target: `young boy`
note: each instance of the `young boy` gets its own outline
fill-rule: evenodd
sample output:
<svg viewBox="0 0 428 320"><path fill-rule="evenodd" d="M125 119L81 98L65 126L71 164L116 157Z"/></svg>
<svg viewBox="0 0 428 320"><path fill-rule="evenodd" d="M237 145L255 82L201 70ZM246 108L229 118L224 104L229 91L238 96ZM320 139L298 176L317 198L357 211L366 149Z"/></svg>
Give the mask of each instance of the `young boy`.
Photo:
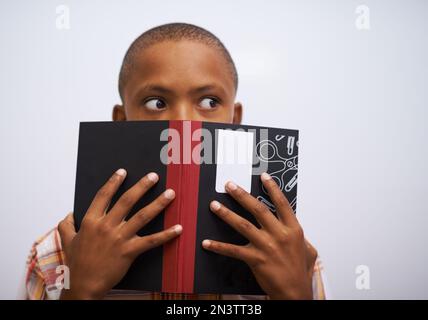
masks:
<svg viewBox="0 0 428 320"><path fill-rule="evenodd" d="M59 298L64 299L92 299L134 297L145 299L197 299L243 298L238 296L126 292L111 290L123 277L136 257L154 247L162 245L183 233L182 226L178 225L153 235L140 237L135 234L167 207L175 198L174 190L167 190L149 205L139 211L129 220L124 219L133 205L160 179L156 173L150 173L124 193L109 212L105 212L111 199L126 176L126 167L116 171L96 195L86 214L79 232L75 231L72 214L68 215L57 227L34 244L29 261L26 281L27 299ZM119 88L122 104L113 107L113 121L138 120L192 120L221 122L240 124L242 116L242 105L235 101L238 82L237 72L233 60L224 45L211 33L197 26L180 23L174 23L156 27L144 33L132 43L125 56L119 77ZM204 249L241 260L248 264L261 287L270 299L324 299L324 293L316 251L304 238L304 234L288 202L274 181L268 174L263 174L261 180L277 208L278 218L271 214L265 206L231 181L226 186L226 190L234 199L255 216L260 225L260 229L216 201L210 204L211 211L247 238L249 242L245 247L206 239L201 244ZM59 275L57 266L68 265L70 273L70 288L61 290L55 285Z"/></svg>

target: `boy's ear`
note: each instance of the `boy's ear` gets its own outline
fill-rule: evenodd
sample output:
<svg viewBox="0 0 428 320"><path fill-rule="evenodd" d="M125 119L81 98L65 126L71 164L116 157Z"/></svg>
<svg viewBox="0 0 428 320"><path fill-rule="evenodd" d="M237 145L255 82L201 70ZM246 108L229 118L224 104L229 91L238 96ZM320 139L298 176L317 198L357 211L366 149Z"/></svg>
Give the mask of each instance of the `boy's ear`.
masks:
<svg viewBox="0 0 428 320"><path fill-rule="evenodd" d="M241 124L242 118L243 108L241 103L240 102L236 102L234 105L234 110L233 119L232 123L235 124Z"/></svg>
<svg viewBox="0 0 428 320"><path fill-rule="evenodd" d="M124 108L122 105L115 105L112 112L112 117L113 121L124 121L126 120L126 116Z"/></svg>

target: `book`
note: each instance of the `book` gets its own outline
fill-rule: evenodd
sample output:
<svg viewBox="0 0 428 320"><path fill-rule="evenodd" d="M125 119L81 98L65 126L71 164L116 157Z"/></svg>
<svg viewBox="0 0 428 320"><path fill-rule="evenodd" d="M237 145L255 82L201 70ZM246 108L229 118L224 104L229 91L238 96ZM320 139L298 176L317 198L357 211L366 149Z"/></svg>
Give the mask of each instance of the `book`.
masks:
<svg viewBox="0 0 428 320"><path fill-rule="evenodd" d="M159 182L139 200L130 212L127 219L152 201L169 187L176 191L176 198L164 211L138 232L139 236L155 233L179 223L183 226L182 234L168 243L143 253L134 262L125 276L114 289L142 290L155 292L241 294L256 295L265 294L258 284L249 267L242 261L207 251L200 244L206 238L241 245L246 245L249 241L209 210L210 201L216 200L259 227L254 217L226 193L224 186L227 181L232 181L239 185L268 207L273 215L277 212L260 180L261 173L268 172L277 183L296 213L298 158L298 130L194 121L125 121L121 122L80 122L74 206L74 217L77 231L83 218L97 191L119 167L127 170L127 177L113 198L110 207L114 205L118 198L141 178L150 172L156 172L159 176Z"/></svg>

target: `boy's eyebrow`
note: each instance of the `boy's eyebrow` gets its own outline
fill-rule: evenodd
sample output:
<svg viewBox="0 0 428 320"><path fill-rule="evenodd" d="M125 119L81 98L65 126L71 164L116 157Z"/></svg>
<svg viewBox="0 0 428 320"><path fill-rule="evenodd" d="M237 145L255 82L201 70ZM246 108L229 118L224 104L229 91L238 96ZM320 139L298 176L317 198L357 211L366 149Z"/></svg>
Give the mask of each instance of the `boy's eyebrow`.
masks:
<svg viewBox="0 0 428 320"><path fill-rule="evenodd" d="M224 95L226 93L225 89L221 86L214 84L208 84L190 90L190 93L200 94L208 91L215 90L221 90Z"/></svg>
<svg viewBox="0 0 428 320"><path fill-rule="evenodd" d="M149 84L144 86L138 91L153 91L165 94L169 94L173 93L173 91L169 89L159 85L151 84Z"/></svg>
<svg viewBox="0 0 428 320"><path fill-rule="evenodd" d="M219 85L212 83L214 84L208 84L193 88L189 90L189 93L194 94L199 94L213 90L219 90L224 94L226 94L226 90L222 87L224 86ZM155 84L148 84L143 86L137 91L140 92L149 91L153 92L157 92L161 94L170 94L170 95L174 94L174 91L165 87L161 85Z"/></svg>

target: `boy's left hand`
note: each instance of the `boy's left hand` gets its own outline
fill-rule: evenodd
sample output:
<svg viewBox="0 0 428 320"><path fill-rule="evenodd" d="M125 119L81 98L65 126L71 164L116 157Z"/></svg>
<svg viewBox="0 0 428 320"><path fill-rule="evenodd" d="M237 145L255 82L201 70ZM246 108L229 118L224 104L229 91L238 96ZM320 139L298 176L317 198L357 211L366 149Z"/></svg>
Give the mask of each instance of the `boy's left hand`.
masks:
<svg viewBox="0 0 428 320"><path fill-rule="evenodd" d="M304 238L303 230L287 200L276 183L268 174L264 173L261 178L262 182L270 197L276 207L278 218L263 204L241 188L230 182L226 185L226 191L238 202L255 217L261 227L260 229L248 221L216 201L212 202L210 206L212 211L250 241L247 245L242 246L210 240L204 240L202 244L205 249L227 256L242 260L248 264L261 288L268 294L271 299L313 299L312 278L314 265L317 257L317 252Z"/></svg>

